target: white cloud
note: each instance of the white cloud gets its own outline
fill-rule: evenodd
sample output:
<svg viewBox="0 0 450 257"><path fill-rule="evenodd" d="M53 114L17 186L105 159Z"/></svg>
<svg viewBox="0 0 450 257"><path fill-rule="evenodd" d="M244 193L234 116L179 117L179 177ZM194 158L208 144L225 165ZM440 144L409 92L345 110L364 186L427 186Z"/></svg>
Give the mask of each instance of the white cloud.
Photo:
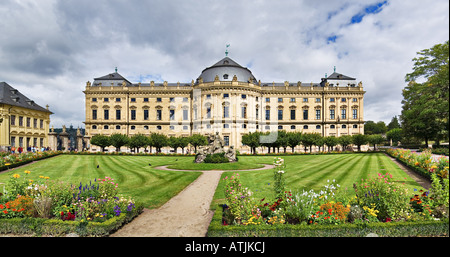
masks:
<svg viewBox="0 0 450 257"><path fill-rule="evenodd" d="M82 127L85 115L83 90L87 81L108 74L118 67L120 73L134 82L144 79L189 82L196 79L203 69L224 57L225 45L230 44L230 57L242 65L251 64L251 69L255 77L265 82L301 81L305 83L318 82L326 73L331 74L335 65L339 72L362 81L367 92L365 99L365 119L389 122L392 117L401 113L401 90L405 87L404 76L412 70L412 60L417 52L449 39L449 4L447 0L388 1L375 13L368 13L365 8L385 1L265 1L145 1L71 1L43 0L38 3L28 0L17 1L7 0L0 8L2 39L0 43L0 81L5 81L43 106L49 104L52 111L52 124L58 127L71 124ZM352 16L364 14L359 23L351 24Z"/></svg>

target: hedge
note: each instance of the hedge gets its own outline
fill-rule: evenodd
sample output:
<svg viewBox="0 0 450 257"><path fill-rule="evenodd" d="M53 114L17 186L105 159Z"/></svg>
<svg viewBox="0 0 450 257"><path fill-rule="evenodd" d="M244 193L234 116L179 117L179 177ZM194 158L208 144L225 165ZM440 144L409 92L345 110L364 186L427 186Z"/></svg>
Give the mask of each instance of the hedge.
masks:
<svg viewBox="0 0 450 257"><path fill-rule="evenodd" d="M71 233L75 233L79 236L92 237L104 237L109 235L139 215L143 210L143 204L136 204L136 209L130 213L123 213L104 222L67 221L56 219L30 218L32 217L22 218L0 219L0 234L15 234L22 235L45 236L64 236Z"/></svg>
<svg viewBox="0 0 450 257"><path fill-rule="evenodd" d="M370 233L374 233L381 237L405 237L428 236L438 236L449 235L449 220L437 221L405 222L372 223L358 224L324 225L308 225L304 224L300 225L281 224L271 225L250 225L246 226L236 225L222 225L222 208L217 207L207 233L207 237L365 237Z"/></svg>

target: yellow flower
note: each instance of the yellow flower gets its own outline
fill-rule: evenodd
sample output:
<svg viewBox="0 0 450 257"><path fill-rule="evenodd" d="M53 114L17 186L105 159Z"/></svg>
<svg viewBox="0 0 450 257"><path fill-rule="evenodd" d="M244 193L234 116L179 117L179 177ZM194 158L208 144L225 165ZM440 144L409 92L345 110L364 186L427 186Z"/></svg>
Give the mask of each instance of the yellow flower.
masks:
<svg viewBox="0 0 450 257"><path fill-rule="evenodd" d="M24 172L25 174L29 174L32 173L28 170L25 170Z"/></svg>
<svg viewBox="0 0 450 257"><path fill-rule="evenodd" d="M18 174L14 174L13 177L16 178L20 178L20 175Z"/></svg>
<svg viewBox="0 0 450 257"><path fill-rule="evenodd" d="M41 175L40 177L39 175L39 178L43 178L45 177Z"/></svg>

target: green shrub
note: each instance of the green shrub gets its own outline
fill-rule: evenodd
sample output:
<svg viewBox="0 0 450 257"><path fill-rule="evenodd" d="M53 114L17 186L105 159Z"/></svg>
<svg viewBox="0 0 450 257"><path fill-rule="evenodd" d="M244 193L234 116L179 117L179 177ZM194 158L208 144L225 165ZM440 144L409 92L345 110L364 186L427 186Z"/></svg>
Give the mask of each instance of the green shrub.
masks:
<svg viewBox="0 0 450 257"><path fill-rule="evenodd" d="M227 163L229 162L228 158L225 157L225 153L218 153L214 154L208 154L205 158L204 162L207 163Z"/></svg>

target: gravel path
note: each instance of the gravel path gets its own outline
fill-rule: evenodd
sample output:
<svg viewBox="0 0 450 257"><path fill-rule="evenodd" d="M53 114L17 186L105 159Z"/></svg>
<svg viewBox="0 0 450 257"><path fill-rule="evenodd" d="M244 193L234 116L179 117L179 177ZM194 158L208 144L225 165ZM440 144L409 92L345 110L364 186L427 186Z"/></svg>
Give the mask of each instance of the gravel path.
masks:
<svg viewBox="0 0 450 257"><path fill-rule="evenodd" d="M209 210L210 205L221 176L224 171L213 170L215 171L201 171L203 174L181 192L159 208L155 209L145 209L142 214L110 236L113 237L202 237L206 236L207 230L213 216L213 212ZM266 165L262 168L253 170L273 169L274 165ZM167 166L155 167L161 170L168 170Z"/></svg>

